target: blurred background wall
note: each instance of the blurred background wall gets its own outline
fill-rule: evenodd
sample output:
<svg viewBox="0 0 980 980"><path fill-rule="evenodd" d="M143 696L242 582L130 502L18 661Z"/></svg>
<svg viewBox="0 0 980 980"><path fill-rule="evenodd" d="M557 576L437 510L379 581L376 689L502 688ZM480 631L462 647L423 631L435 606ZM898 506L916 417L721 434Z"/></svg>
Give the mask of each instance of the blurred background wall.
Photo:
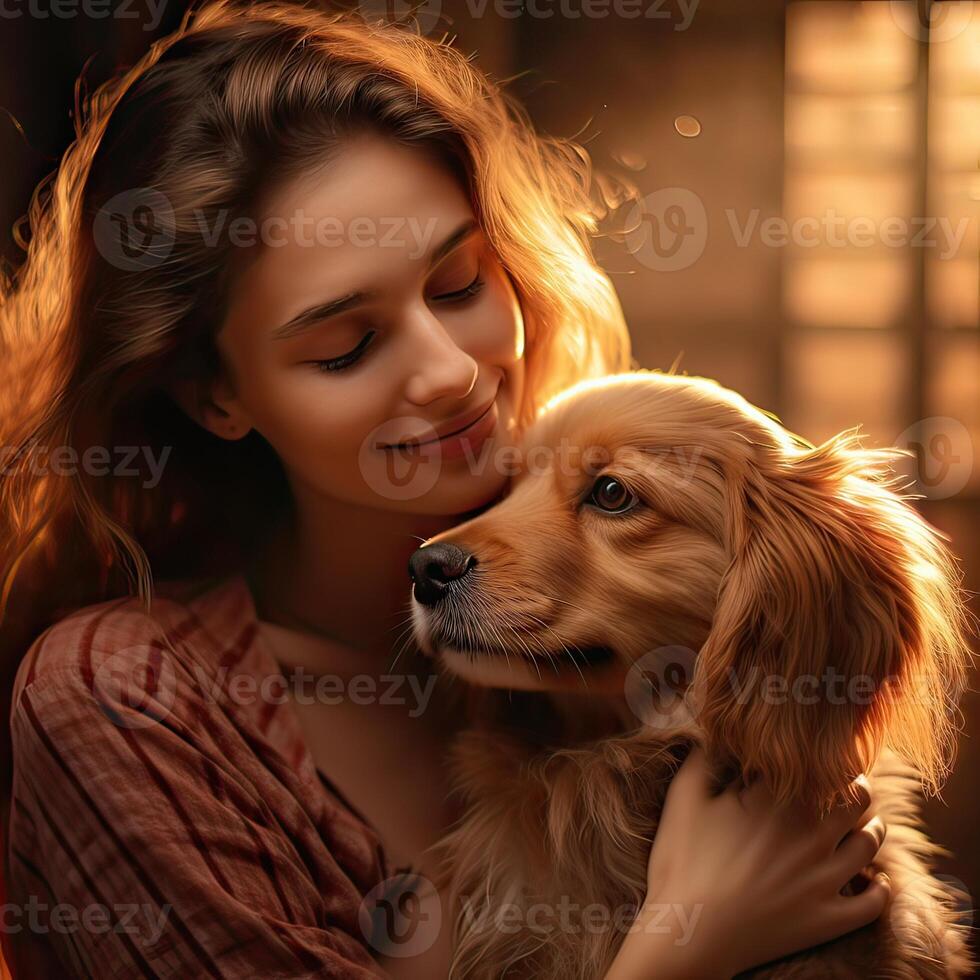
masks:
<svg viewBox="0 0 980 980"><path fill-rule="evenodd" d="M642 195L624 240L602 239L596 251L622 296L640 365L712 376L780 417L787 426L816 442L860 422L869 443L910 449L908 472L928 520L949 534L963 562L966 587L980 591L980 336L978 258L980 176L980 4L826 0L432 0L415 11L417 28L434 37L448 33L491 76L508 81L541 129L585 142L599 171L632 179ZM11 231L38 180L51 170L70 139L75 80L84 69L89 88L140 55L154 38L178 26L184 1L7 0L0 20L0 253L14 267L22 258ZM941 796L926 805L930 832L953 853L940 867L979 897L980 698L969 695L957 769ZM364 12L402 20L409 11L404 0L362 0Z"/></svg>

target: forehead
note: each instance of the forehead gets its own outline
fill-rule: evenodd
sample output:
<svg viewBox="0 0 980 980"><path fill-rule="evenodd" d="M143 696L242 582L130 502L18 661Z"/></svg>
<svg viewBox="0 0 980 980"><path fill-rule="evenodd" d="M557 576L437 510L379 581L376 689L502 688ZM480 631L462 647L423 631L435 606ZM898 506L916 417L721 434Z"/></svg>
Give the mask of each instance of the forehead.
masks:
<svg viewBox="0 0 980 980"><path fill-rule="evenodd" d="M295 178L268 194L254 220L257 226L256 245L240 257L248 273L237 277L233 308L254 310L257 305L296 306L299 298L322 299L350 291L382 289L388 283L397 284L402 276L416 276L425 265L427 251L474 213L465 188L432 148L410 147L374 134L355 135L326 163Z"/></svg>
<svg viewBox="0 0 980 980"><path fill-rule="evenodd" d="M469 208L468 199L456 176L433 148L422 145L410 146L380 135L366 132L350 136L323 165L297 177L267 196L263 210L266 214L291 216L294 211L304 211L311 218L334 218L348 224L358 218L387 219L428 216L458 215Z"/></svg>

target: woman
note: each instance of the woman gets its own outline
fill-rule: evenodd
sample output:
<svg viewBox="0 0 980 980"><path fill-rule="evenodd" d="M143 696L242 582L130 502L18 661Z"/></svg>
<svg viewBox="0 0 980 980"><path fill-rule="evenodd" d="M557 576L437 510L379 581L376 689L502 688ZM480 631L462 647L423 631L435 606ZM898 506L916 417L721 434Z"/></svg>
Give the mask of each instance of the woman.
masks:
<svg viewBox="0 0 980 980"><path fill-rule="evenodd" d="M420 541L491 504L506 490L508 450L544 400L574 379L630 367L628 336L613 288L590 255L598 218L587 154L574 144L535 135L520 108L452 48L403 31L287 5L206 5L123 77L97 91L53 182L32 201L29 255L3 306L4 369L3 594L7 648L32 639L12 688L13 789L8 839L9 941L24 976L446 976L450 952L431 897L401 892L400 871L427 876L426 849L456 817L443 780L443 748L463 713L398 639L407 624L407 559ZM848 898L838 892L875 853L884 832L867 791L823 820L776 808L761 786L710 797L703 758L692 755L675 780L651 859L649 903L628 933L609 977L721 977L839 935L877 918L889 895L886 881ZM682 942L678 923L663 931L663 911L699 922ZM408 932L370 913L399 908ZM444 436L435 459L414 446Z"/></svg>

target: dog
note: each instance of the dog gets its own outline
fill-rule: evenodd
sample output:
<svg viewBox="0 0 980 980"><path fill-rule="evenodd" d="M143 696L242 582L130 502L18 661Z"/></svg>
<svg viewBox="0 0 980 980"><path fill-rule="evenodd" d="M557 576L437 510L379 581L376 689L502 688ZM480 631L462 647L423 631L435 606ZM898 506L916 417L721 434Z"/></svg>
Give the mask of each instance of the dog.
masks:
<svg viewBox="0 0 980 980"><path fill-rule="evenodd" d="M836 940L748 971L752 977L943 978L969 976L973 963L956 889L931 873L931 860L944 851L924 834L918 805L922 791L937 792L952 765L973 622L965 607L956 559L900 492L893 463L901 451L863 448L855 429L815 446L733 392L708 379L641 370L580 382L549 401L526 433L503 500L423 544L410 558L412 629L422 654L437 658L467 702L468 723L451 748L453 780L465 814L439 844L439 887L452 905L454 958L451 977L470 979L600 980L625 937L621 927L532 928L533 913L573 901L575 909L635 910L645 897L649 851L670 779L693 744L703 746L717 786L764 779L778 802L802 801L825 812L846 798L853 778L868 771L877 807L889 830L870 870L886 870L893 885L889 906L879 919ZM836 698L818 688L827 677L837 683Z"/></svg>

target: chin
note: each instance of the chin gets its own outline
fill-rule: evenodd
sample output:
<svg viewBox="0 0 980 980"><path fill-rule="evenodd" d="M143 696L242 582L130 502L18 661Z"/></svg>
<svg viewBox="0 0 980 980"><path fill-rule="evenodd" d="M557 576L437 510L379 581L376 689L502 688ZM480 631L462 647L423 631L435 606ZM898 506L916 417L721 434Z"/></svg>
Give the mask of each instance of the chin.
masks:
<svg viewBox="0 0 980 980"><path fill-rule="evenodd" d="M500 501L508 490L509 482L508 477L497 473L474 476L464 472L459 478L448 477L444 478L446 484L444 494L440 494L438 489L432 493L432 513L450 515L467 519L474 514Z"/></svg>

